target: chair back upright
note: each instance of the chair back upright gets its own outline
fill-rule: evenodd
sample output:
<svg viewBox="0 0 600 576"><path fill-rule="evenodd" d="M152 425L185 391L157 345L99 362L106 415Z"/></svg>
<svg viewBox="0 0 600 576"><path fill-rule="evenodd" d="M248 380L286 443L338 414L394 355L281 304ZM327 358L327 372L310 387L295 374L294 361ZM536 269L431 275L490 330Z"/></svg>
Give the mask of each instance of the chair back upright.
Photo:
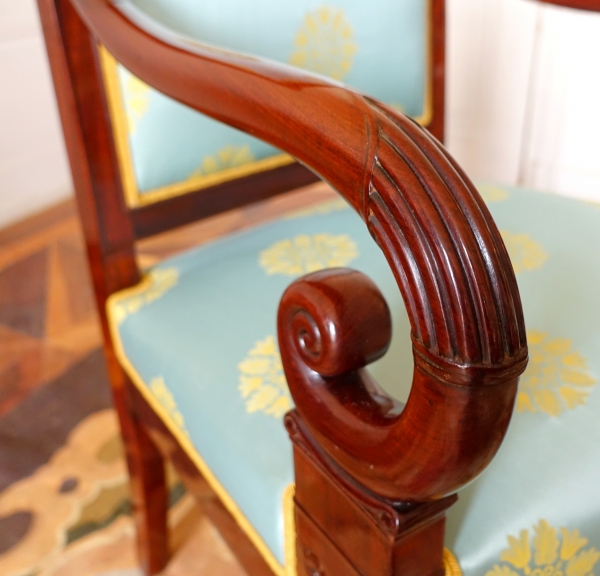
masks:
<svg viewBox="0 0 600 576"><path fill-rule="evenodd" d="M592 11L600 11L600 0L539 0L542 2L561 6L570 8L587 10Z"/></svg>
<svg viewBox="0 0 600 576"><path fill-rule="evenodd" d="M245 134L225 126L167 98L127 72L92 36L68 0L38 0L49 53L96 293L102 318L106 298L114 292L137 283L141 277L135 259L134 241L313 182L317 177L290 157ZM171 33L278 60L341 80L413 115L441 140L444 135L444 0L379 0L377 9L356 0L345 0L336 10L305 1L290 6L273 0L256 5L234 0L225 7L211 7L190 2L131 0L127 7Z"/></svg>

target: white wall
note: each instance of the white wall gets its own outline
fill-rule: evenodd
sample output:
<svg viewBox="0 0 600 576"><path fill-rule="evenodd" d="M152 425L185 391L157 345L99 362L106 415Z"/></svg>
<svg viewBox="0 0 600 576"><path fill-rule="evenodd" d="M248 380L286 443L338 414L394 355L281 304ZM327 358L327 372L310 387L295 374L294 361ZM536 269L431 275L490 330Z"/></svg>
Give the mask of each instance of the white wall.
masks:
<svg viewBox="0 0 600 576"><path fill-rule="evenodd" d="M72 189L44 45L35 0L0 0L0 227L40 210L70 195Z"/></svg>
<svg viewBox="0 0 600 576"><path fill-rule="evenodd" d="M528 79L532 61L532 50L538 5L524 0L448 0L447 7L448 36L447 43L448 68L447 115L447 146L472 178L512 183L516 181L519 169L519 159L526 104Z"/></svg>
<svg viewBox="0 0 600 576"><path fill-rule="evenodd" d="M525 132L523 158L522 180L525 184L542 189L590 199L600 200L600 13L586 13L549 6L540 15L540 33L537 40L538 65L534 71L530 120Z"/></svg>
<svg viewBox="0 0 600 576"><path fill-rule="evenodd" d="M470 175L476 179L493 180L600 201L600 14L571 10L524 0L448 0L448 147Z"/></svg>
<svg viewBox="0 0 600 576"><path fill-rule="evenodd" d="M600 200L600 107L597 103L600 90L600 15L541 5L530 0L448 0L448 90L447 145L473 178L523 185ZM45 52L34 0L0 0L0 227L19 219L69 196L72 189Z"/></svg>

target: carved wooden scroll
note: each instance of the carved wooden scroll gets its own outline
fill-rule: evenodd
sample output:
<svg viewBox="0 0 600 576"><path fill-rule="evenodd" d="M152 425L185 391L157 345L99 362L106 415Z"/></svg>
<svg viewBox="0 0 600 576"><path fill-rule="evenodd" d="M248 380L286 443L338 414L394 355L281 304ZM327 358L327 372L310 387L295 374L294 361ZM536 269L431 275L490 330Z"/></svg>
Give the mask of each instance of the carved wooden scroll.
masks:
<svg viewBox="0 0 600 576"><path fill-rule="evenodd" d="M128 1L72 0L94 35L134 74L166 94L206 114L260 138L292 154L340 192L362 216L394 272L411 320L415 367L412 391L405 407L383 393L363 367L385 351L389 335L389 315L376 287L359 273L343 270L324 272L299 280L284 294L279 315L280 346L287 378L299 413L322 450L338 466L373 493L397 501L421 501L446 495L468 482L485 467L500 445L511 415L518 378L526 366L527 354L523 316L515 278L504 246L492 218L472 184L439 143L408 118L353 90L298 69L177 39L158 26L149 24Z"/></svg>

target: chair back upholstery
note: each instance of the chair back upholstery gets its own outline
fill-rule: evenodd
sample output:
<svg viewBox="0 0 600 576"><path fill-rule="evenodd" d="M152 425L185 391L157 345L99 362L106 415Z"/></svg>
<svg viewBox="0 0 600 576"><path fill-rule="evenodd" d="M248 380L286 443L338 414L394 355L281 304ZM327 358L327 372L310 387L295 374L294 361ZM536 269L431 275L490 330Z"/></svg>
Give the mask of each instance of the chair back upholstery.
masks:
<svg viewBox="0 0 600 576"><path fill-rule="evenodd" d="M101 315L108 294L140 282L134 247L136 240L316 181L316 175L269 146L210 120L154 91L120 67L90 33L69 0L38 0L85 237ZM353 84L359 90L367 90L421 119L438 139L444 138L444 0L380 0L376 10L357 0L346 0L334 9L304 0L292 3L261 2L250 5L239 0L217 8L189 1L135 0L124 4L139 19L150 20L159 34L199 39L324 72ZM322 38L329 50L320 52Z"/></svg>
<svg viewBox="0 0 600 576"><path fill-rule="evenodd" d="M377 0L375 5L357 0L345 0L332 7L313 0L299 0L291 4L271 0L250 4L242 0L234 0L209 6L188 0L174 2L166 0L135 0L133 4L154 21L179 35L233 50L290 64L343 82L407 113L426 126L432 122L432 79L430 58L433 27L430 22L430 7L427 0ZM255 138L209 118L165 96L139 80L102 49L102 64L127 205L133 208L291 164L291 157Z"/></svg>

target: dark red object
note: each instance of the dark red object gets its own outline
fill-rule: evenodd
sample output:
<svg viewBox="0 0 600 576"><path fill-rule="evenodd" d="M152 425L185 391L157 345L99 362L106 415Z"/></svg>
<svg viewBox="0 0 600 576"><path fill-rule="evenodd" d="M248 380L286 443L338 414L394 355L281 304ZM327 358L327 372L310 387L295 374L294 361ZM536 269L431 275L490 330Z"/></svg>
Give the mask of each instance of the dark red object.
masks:
<svg viewBox="0 0 600 576"><path fill-rule="evenodd" d="M490 461L503 438L512 410L518 377L525 368L527 353L521 306L513 271L497 228L473 186L437 140L410 119L364 95L287 66L185 43L174 37L156 38L133 24L106 0L72 0L76 11L68 0L38 0L105 334L107 361L128 455L140 554L146 574L159 573L168 559L163 457L172 459L192 492L200 498L250 574L271 573L225 510L210 497L197 469L128 379L114 354L104 311L107 296L140 280L134 256L134 240L277 193L315 177L298 164L131 211L124 204L96 46L98 41L139 78L177 100L284 149L339 191L362 217L389 261L410 314L416 371L406 407L386 395L363 368L387 350L390 328L387 306L373 283L355 271L339 269L316 273L295 282L283 296L279 314L279 337L284 367L297 408L285 418L295 452L299 574L344 576L349 574L430 576L442 574L444 511L455 499L452 493L478 474ZM433 135L443 137L444 1L432 0Z"/></svg>
<svg viewBox="0 0 600 576"><path fill-rule="evenodd" d="M600 11L600 0L539 0L545 3L558 5L570 8L587 10L592 11Z"/></svg>

